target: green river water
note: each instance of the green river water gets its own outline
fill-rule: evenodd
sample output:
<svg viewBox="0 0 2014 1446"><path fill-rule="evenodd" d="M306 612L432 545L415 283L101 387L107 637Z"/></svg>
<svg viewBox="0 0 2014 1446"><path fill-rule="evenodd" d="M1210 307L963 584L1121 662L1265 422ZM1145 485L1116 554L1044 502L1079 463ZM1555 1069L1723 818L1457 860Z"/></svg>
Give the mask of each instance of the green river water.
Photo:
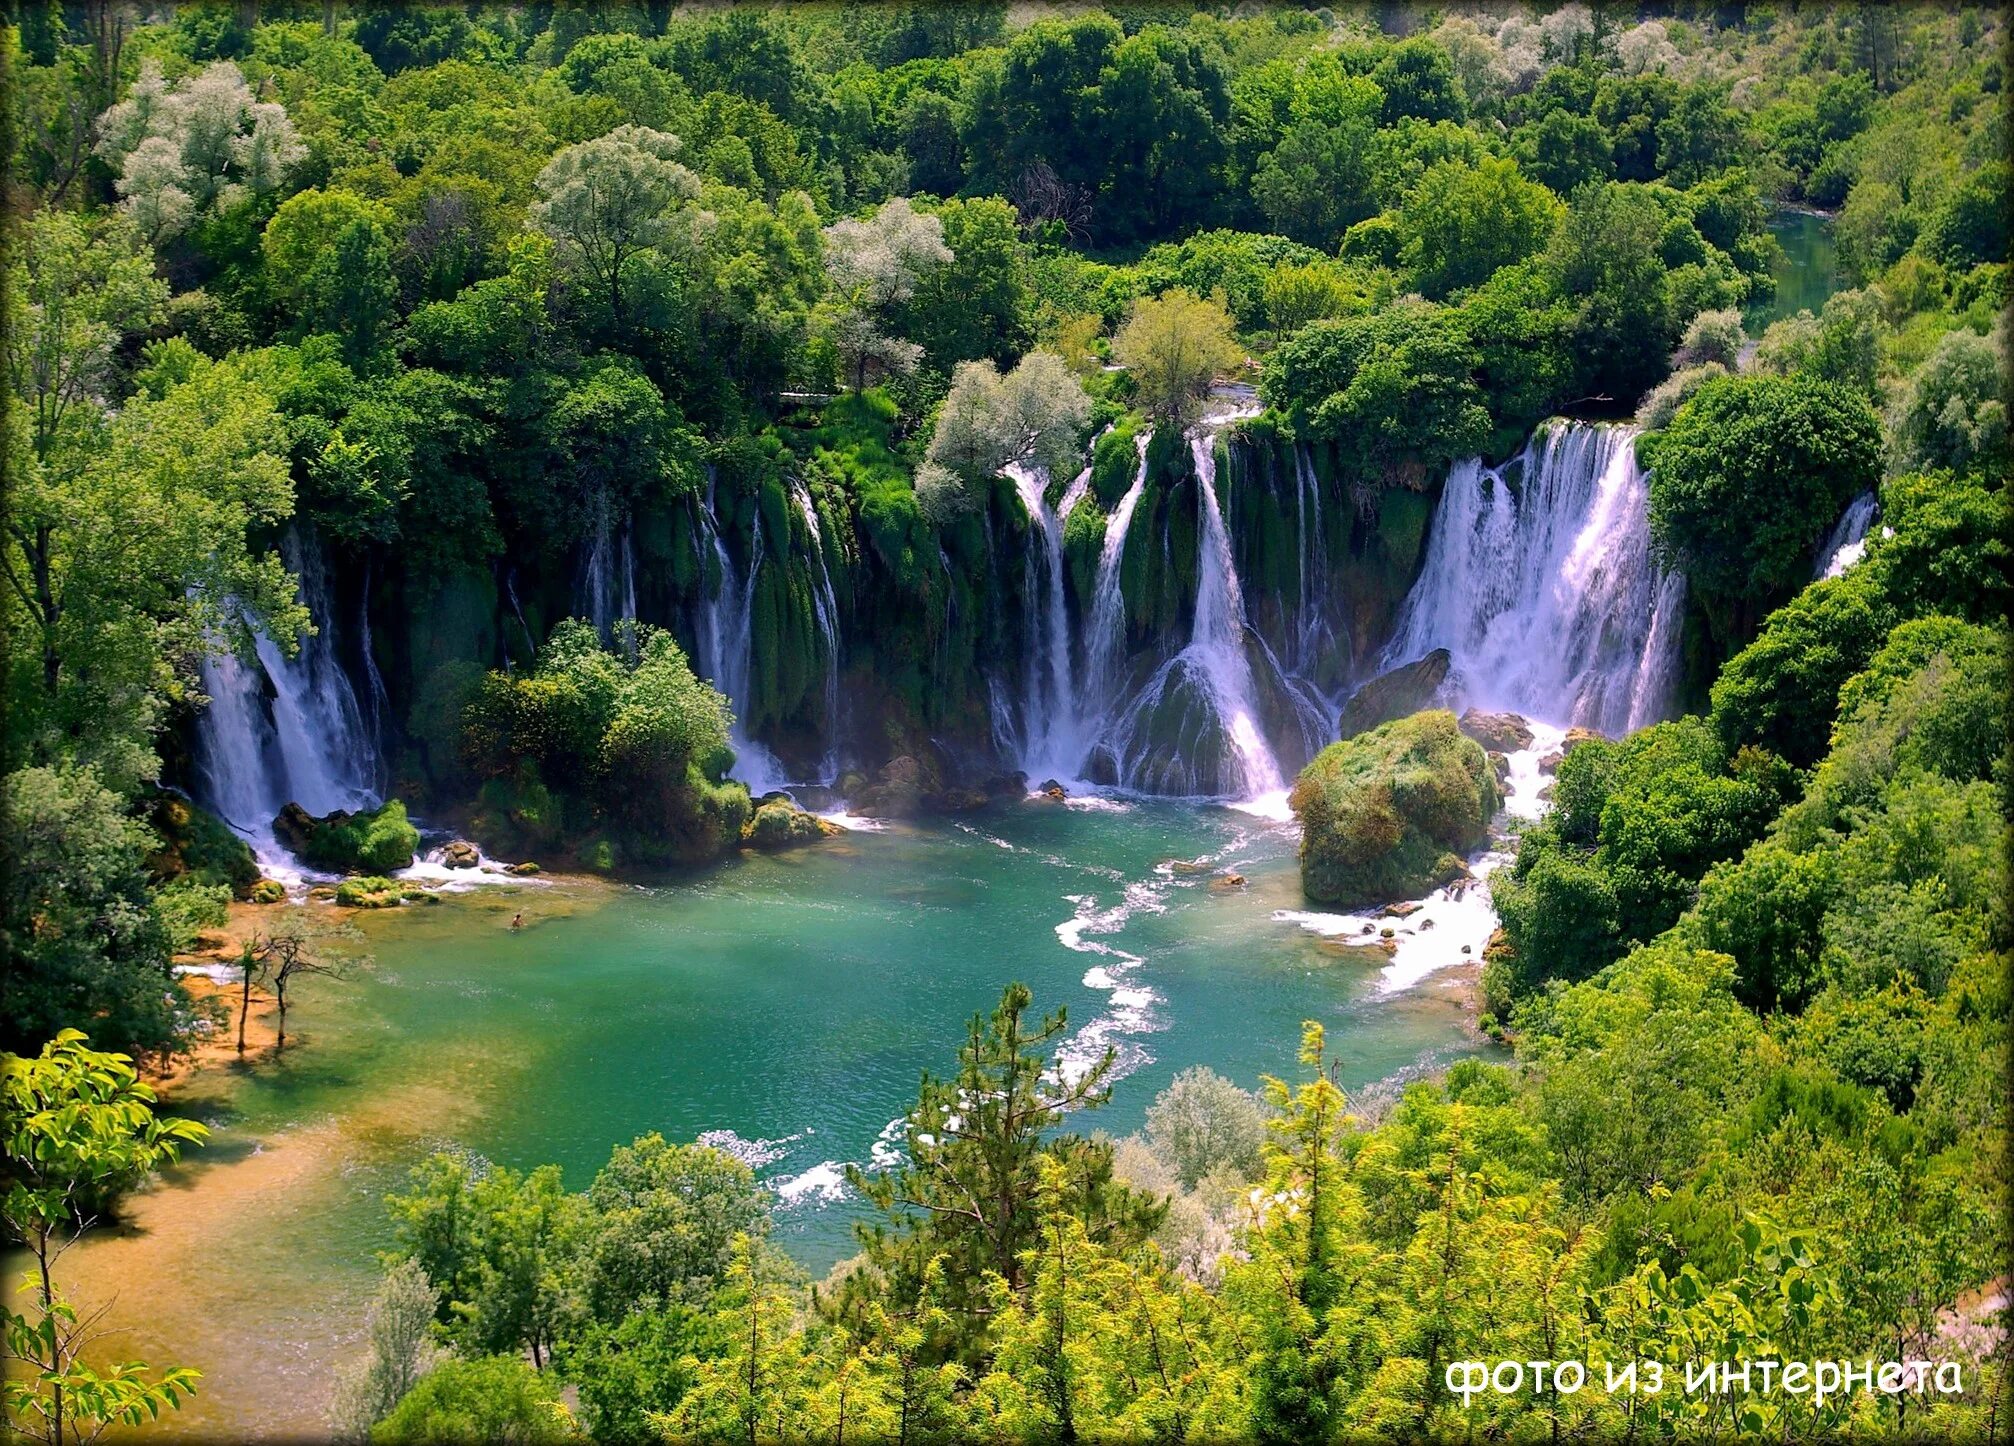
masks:
<svg viewBox="0 0 2014 1446"><path fill-rule="evenodd" d="M381 1198L428 1149L453 1144L519 1168L556 1160L579 1189L616 1144L653 1129L677 1140L728 1130L778 1195L779 1239L814 1274L849 1253L857 1204L836 1187L844 1162L870 1163L878 1135L914 1101L919 1071L950 1069L966 1018L991 1006L1010 979L1030 985L1038 1008L1068 1007L1071 1053L1116 1046L1124 1075L1096 1126L1125 1134L1179 1068L1204 1063L1246 1084L1291 1069L1301 1020L1324 1020L1350 1086L1401 1078L1483 1047L1467 1026L1460 969L1405 982L1324 951L1317 937L1274 911L1301 909L1293 830L1223 807L1085 800L1010 806L961 822L862 833L788 855L746 857L707 874L648 887L563 882L478 888L439 905L364 917L375 966L355 980L302 985L283 1062L200 1074L175 1106L212 1123L213 1142L135 1201L127 1224L92 1232L65 1262L81 1300L116 1300L108 1352L195 1365L205 1373L201 1396L156 1432L302 1434L320 1426L334 1362L349 1354L389 1231ZM1230 890L1165 865L1178 857L1236 869L1249 883Z"/></svg>

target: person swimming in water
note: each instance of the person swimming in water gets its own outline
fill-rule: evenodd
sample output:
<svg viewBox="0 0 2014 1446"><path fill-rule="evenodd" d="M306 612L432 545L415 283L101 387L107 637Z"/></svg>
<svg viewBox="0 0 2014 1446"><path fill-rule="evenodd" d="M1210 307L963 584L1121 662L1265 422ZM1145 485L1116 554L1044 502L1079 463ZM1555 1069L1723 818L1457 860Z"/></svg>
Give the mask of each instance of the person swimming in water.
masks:
<svg viewBox="0 0 2014 1446"><path fill-rule="evenodd" d="M509 926L512 931L518 931L522 929L524 924L523 916L520 912L515 914Z"/></svg>

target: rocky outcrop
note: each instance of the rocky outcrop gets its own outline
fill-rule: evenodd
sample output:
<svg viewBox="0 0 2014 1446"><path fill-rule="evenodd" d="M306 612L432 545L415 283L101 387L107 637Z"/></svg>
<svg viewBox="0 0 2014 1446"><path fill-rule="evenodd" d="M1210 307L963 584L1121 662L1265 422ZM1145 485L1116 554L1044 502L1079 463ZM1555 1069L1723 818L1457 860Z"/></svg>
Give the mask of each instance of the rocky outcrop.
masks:
<svg viewBox="0 0 2014 1446"><path fill-rule="evenodd" d="M478 846L468 840L458 839L450 842L442 850L442 863L444 867L455 869L470 869L478 867L481 861L481 854Z"/></svg>
<svg viewBox="0 0 2014 1446"><path fill-rule="evenodd" d="M1525 717L1511 712L1485 712L1471 707L1461 714L1458 725L1462 733L1478 742L1487 750L1498 753L1508 753L1529 748L1535 736Z"/></svg>
<svg viewBox="0 0 2014 1446"><path fill-rule="evenodd" d="M1385 723L1411 715L1429 706L1450 671L1451 657L1447 649L1436 649L1421 658L1379 675L1357 689L1342 708L1338 722L1339 738L1349 739Z"/></svg>
<svg viewBox="0 0 2014 1446"><path fill-rule="evenodd" d="M1459 733L1453 713L1437 709L1387 723L1363 735L1330 745L1300 774L1289 800L1302 826L1301 865L1304 893L1315 902L1352 909L1418 897L1467 873L1461 856L1486 842L1489 822L1501 803L1501 792L1481 745Z"/></svg>

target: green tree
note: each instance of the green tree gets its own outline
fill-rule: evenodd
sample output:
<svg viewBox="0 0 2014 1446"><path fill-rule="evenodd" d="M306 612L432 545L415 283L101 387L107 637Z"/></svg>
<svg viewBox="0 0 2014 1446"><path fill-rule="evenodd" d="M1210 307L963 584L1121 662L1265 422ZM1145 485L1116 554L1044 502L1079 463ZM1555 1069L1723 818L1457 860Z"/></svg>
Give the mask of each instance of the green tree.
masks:
<svg viewBox="0 0 2014 1446"><path fill-rule="evenodd" d="M702 1304L723 1283L737 1236L761 1240L768 1230L767 1197L746 1164L706 1145L674 1146L653 1132L617 1149L586 1191L588 1215L582 1264L588 1308L601 1321L616 1321L638 1310Z"/></svg>
<svg viewBox="0 0 2014 1446"><path fill-rule="evenodd" d="M425 1374L439 1363L440 1352L430 1339L441 1297L416 1260L406 1259L389 1267L366 1313L364 1326L370 1352L360 1361L339 1370L335 1398L330 1410L330 1424L340 1440L358 1442L368 1439L372 1427L394 1409Z"/></svg>
<svg viewBox="0 0 2014 1446"><path fill-rule="evenodd" d="M1179 1073L1149 1109L1145 1120L1147 1137L1154 1152L1170 1165L1185 1187L1192 1188L1206 1176L1226 1167L1248 1178L1257 1173L1266 1136L1264 1117L1252 1095L1205 1066L1194 1066Z"/></svg>
<svg viewBox="0 0 2014 1446"><path fill-rule="evenodd" d="M551 1381L521 1359L504 1356L451 1360L424 1376L369 1434L375 1446L534 1446L551 1446L578 1439L572 1420Z"/></svg>
<svg viewBox="0 0 2014 1446"><path fill-rule="evenodd" d="M1544 187L1521 177L1516 161L1505 158L1485 158L1472 165L1452 161L1429 169L1409 194L1399 214L1404 239L1401 259L1420 290L1433 299L1480 284L1500 267L1522 259L1545 247L1563 207Z"/></svg>
<svg viewBox="0 0 2014 1446"><path fill-rule="evenodd" d="M598 138L571 146L557 153L538 176L532 218L538 228L559 243L563 259L578 269L620 333L629 321L629 301L623 286L632 268L647 251L693 241L693 215L688 206L700 194L697 178L675 159L681 148L680 138L645 127L624 124Z"/></svg>
<svg viewBox="0 0 2014 1446"><path fill-rule="evenodd" d="M1252 200L1273 227L1296 240L1326 250L1335 247L1351 226L1377 212L1370 155L1385 94L1369 79L1347 73L1332 55L1311 55L1292 84L1287 112L1276 143L1258 159L1251 181Z"/></svg>
<svg viewBox="0 0 2014 1446"><path fill-rule="evenodd" d="M871 1175L849 1166L848 1180L885 1218L859 1228L867 1259L881 1275L888 1300L904 1307L920 1299L930 1262L945 1259L943 1306L953 1322L937 1350L957 1356L975 1354L987 1319L988 1274L1018 1293L1027 1282L1025 1257L1037 1236L1042 1165L1051 1160L1066 1172L1068 1209L1082 1220L1091 1239L1123 1249L1143 1239L1159 1224L1166 1205L1138 1197L1113 1179L1111 1145L1053 1132L1064 1117L1105 1104L1114 1056L1110 1050L1087 1064L1050 1063L1044 1055L1067 1027L1061 1010L1028 1029L1023 1017L1033 998L1024 986L1012 985L990 1017L973 1016L954 1077L923 1076L918 1104L904 1119L904 1155L893 1167Z"/></svg>
<svg viewBox="0 0 2014 1446"><path fill-rule="evenodd" d="M1873 488L1881 473L1880 426L1864 400L1832 384L1802 378L1725 377L1708 381L1679 411L1668 428L1643 440L1639 449L1651 472L1651 527L1657 547L1679 568L1700 597L1733 621L1726 631L1738 639L1751 631L1761 603L1784 596L1809 578L1812 559L1826 526L1855 495Z"/></svg>
<svg viewBox="0 0 2014 1446"><path fill-rule="evenodd" d="M4 903L0 909L0 1008L6 1048L32 1050L66 1030L88 1025L106 1042L130 1052L165 1052L178 1046L193 1023L190 1008L173 975L169 934L151 898L146 858L155 841L127 816L121 800L88 770L32 768L9 774L4 781L5 838L0 840Z"/></svg>
<svg viewBox="0 0 2014 1446"><path fill-rule="evenodd" d="M95 1368L81 1359L103 1312L83 1316L62 1295L53 1276L56 1261L97 1213L161 1165L176 1161L183 1145L203 1142L208 1130L198 1123L155 1114L153 1090L140 1082L127 1055L90 1050L81 1031L63 1029L34 1058L4 1055L5 1193L0 1202L7 1237L27 1249L31 1265L19 1293L27 1309L0 1311L0 1335L11 1363L4 1394L9 1422L23 1437L56 1446L93 1441L113 1425L138 1427L194 1392L198 1373L188 1368L153 1369L138 1361Z"/></svg>
<svg viewBox="0 0 2014 1446"><path fill-rule="evenodd" d="M1201 414L1203 404L1215 379L1234 366L1242 353L1235 342L1230 315L1221 304L1176 287L1158 297L1143 297L1135 302L1128 318L1113 339L1112 354L1127 370L1142 408L1160 425L1178 431L1193 423Z"/></svg>

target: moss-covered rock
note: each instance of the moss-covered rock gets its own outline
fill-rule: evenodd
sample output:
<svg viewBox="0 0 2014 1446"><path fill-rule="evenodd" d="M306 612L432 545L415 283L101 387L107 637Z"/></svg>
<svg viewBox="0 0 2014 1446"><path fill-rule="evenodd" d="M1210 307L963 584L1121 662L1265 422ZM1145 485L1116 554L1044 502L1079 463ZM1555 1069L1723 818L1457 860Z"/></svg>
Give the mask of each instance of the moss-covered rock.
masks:
<svg viewBox="0 0 2014 1446"><path fill-rule="evenodd" d="M742 840L744 846L767 851L781 850L815 842L842 832L838 827L800 807L787 797L772 796L761 803L743 829Z"/></svg>
<svg viewBox="0 0 2014 1446"><path fill-rule="evenodd" d="M311 866L333 871L383 873L412 866L420 842L418 831L410 823L403 803L393 798L374 810L349 813L340 810L318 819L296 803L287 803L273 822L275 838Z"/></svg>
<svg viewBox="0 0 2014 1446"><path fill-rule="evenodd" d="M154 799L147 817L162 845L147 858L156 882L166 884L185 877L202 886L227 886L235 899L248 899L261 876L249 846L215 815L176 794L161 791Z"/></svg>
<svg viewBox="0 0 2014 1446"><path fill-rule="evenodd" d="M1482 746L1460 734L1453 713L1436 709L1399 719L1327 747L1300 775L1289 800L1303 828L1301 857L1303 890L1312 901L1339 907L1360 907L1419 895L1459 874L1461 855L1481 846L1502 796Z"/></svg>
<svg viewBox="0 0 2014 1446"><path fill-rule="evenodd" d="M379 876L357 876L345 879L335 887L334 901L339 907L354 908L375 908L394 907L404 902L404 890L393 880Z"/></svg>
<svg viewBox="0 0 2014 1446"><path fill-rule="evenodd" d="M249 892L250 903L264 905L277 904L284 901L286 897L285 887L278 881L268 878L261 878L254 884Z"/></svg>

